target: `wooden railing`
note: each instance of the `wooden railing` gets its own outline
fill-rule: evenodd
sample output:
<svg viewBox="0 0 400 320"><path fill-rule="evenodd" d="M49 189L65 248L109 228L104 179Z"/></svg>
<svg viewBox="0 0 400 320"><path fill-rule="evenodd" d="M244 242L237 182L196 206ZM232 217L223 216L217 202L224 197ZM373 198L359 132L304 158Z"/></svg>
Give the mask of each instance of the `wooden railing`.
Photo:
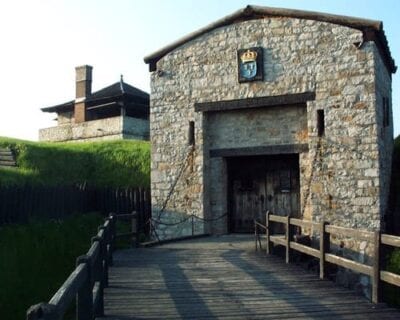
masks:
<svg viewBox="0 0 400 320"><path fill-rule="evenodd" d="M41 303L31 306L27 311L26 320L45 320L49 319L54 320L62 319L70 306L75 302L76 304L76 320L91 320L104 315L104 307L103 292L104 288L108 286L108 268L113 262L112 255L114 248L116 238L126 236L135 236L135 241L137 241L136 223L137 214L135 213L119 215L112 214L108 217L103 225L99 227L97 235L92 238L92 244L86 255L78 257L76 261L76 267L64 283L54 295L48 303ZM132 232L121 234L116 234L116 222L120 219L132 219Z"/></svg>
<svg viewBox="0 0 400 320"><path fill-rule="evenodd" d="M372 283L372 302L377 303L381 301L381 283L385 282L400 287L400 275L387 271L382 269L384 255L381 252L383 245L400 248L400 237L381 233L378 231L374 232L354 229L330 225L328 222L322 221L318 223L285 216L274 215L267 211L266 216L266 226L255 220L255 240L256 250L261 249L261 236L260 229L265 230L266 244L266 253L271 254L273 244L280 245L285 247L285 257L286 263L290 263L293 257L293 250L313 257L319 259L319 270L321 279L326 278L326 273L327 263L337 265L371 277ZM356 240L367 241L373 244L373 266L368 265L335 255L330 252L330 235L338 235L355 238ZM319 249L314 248L294 241L294 227L311 229L315 232L319 233ZM272 235L271 223L277 223L285 225L285 234L281 235Z"/></svg>

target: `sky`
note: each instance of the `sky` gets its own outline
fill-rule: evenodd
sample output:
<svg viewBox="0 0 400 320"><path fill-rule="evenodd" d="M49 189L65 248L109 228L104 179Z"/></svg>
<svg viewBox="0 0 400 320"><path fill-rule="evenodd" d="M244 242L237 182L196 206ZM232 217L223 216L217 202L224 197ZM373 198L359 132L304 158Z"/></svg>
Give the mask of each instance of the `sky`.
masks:
<svg viewBox="0 0 400 320"><path fill-rule="evenodd" d="M0 107L0 136L4 136L37 141L39 129L56 125L55 114L43 113L40 108L55 105L75 99L75 67L84 64L93 65L93 79L92 90L95 91L118 81L122 73L125 82L149 92L150 75L147 66L143 61L143 57L186 35L249 4L324 12L366 18L383 21L391 52L396 64L400 64L400 20L398 16L400 9L400 0L282 0L278 1L266 0L250 1L232 0L62 0L15 0L0 2L0 92L2 101ZM394 136L400 135L400 83L399 74L394 74L392 84L393 100Z"/></svg>

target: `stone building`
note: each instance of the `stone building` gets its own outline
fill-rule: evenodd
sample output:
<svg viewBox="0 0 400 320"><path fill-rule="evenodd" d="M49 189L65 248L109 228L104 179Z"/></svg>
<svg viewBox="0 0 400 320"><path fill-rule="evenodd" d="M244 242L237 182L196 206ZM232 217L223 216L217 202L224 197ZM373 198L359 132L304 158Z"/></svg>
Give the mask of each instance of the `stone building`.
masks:
<svg viewBox="0 0 400 320"><path fill-rule="evenodd" d="M364 19L311 12L264 7L248 6L189 35L146 57L151 73L150 124L150 138L152 145L151 181L153 214L159 238L173 237L201 233L252 232L254 218L263 220L265 211L319 221L323 218L335 225L372 230L383 228L389 189L393 135L391 87L391 76L396 70L383 29L382 22Z"/></svg>
<svg viewBox="0 0 400 320"><path fill-rule="evenodd" d="M105 140L126 139L149 140L149 95L146 93L128 84L123 82L122 75L120 81L98 91L92 93L92 67L87 65L76 67L76 99L62 104L40 109L44 112L57 113L57 126L39 130L39 141L82 141Z"/></svg>

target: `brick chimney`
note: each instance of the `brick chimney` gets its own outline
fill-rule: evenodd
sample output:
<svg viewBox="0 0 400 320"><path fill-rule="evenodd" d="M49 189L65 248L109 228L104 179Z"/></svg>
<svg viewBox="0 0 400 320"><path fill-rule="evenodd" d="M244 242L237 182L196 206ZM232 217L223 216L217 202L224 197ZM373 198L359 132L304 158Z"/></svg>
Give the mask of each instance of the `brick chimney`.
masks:
<svg viewBox="0 0 400 320"><path fill-rule="evenodd" d="M86 98L90 96L91 92L92 78L92 67L88 65L82 65L84 66L79 66L75 68L76 72L76 97L75 102L74 113L75 123L80 123L86 121L86 101L85 103Z"/></svg>

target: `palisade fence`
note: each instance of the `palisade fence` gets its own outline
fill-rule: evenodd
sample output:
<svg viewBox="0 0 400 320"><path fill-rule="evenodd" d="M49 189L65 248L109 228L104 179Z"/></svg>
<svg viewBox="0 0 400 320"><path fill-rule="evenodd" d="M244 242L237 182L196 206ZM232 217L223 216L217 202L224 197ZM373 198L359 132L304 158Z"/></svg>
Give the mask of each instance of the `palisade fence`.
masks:
<svg viewBox="0 0 400 320"><path fill-rule="evenodd" d="M151 211L151 206L150 193L149 189L143 188L104 188L85 186L30 186L16 186L0 187L0 225L4 224L19 223L26 223L33 219L47 220L48 219L61 219L75 213L100 212L105 215L111 212L126 213L130 213L134 211L138 213L139 224L143 224L150 219Z"/></svg>

